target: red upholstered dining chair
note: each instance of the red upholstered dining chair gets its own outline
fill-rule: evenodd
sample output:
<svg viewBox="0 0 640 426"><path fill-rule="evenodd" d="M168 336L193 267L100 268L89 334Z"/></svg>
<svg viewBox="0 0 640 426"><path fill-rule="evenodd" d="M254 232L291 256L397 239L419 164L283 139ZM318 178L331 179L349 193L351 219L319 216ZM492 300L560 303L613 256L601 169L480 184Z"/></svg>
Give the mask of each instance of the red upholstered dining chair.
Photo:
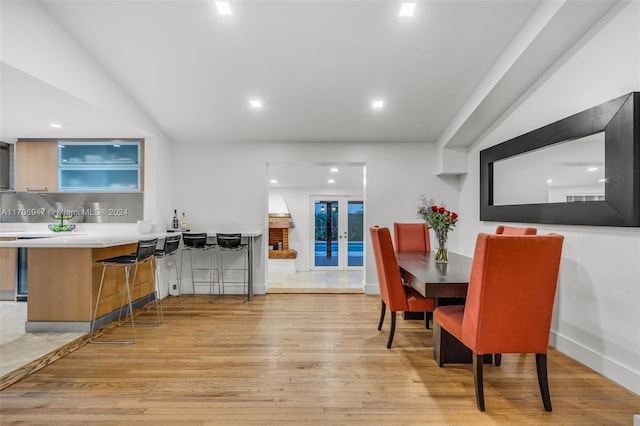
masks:
<svg viewBox="0 0 640 426"><path fill-rule="evenodd" d="M496 229L495 234L510 235L537 235L537 228L531 227L513 227L509 226L499 225Z"/></svg>
<svg viewBox="0 0 640 426"><path fill-rule="evenodd" d="M389 229L372 226L370 232L379 284L381 300L381 314L377 330L381 330L387 306L391 312L391 328L387 344L387 348L391 347L395 331L397 311L408 311L421 312L434 311L434 299L427 299L411 287L403 285L401 276Z"/></svg>
<svg viewBox="0 0 640 426"><path fill-rule="evenodd" d="M424 221L423 223L394 223L394 247L397 252L405 251L414 252L431 252L431 247L429 233L429 229ZM409 318L419 318L424 315L425 328L429 329L429 323L432 318L432 312L419 313L405 312L402 317Z"/></svg>
<svg viewBox="0 0 640 426"><path fill-rule="evenodd" d="M539 386L545 410L552 411L547 376L547 356L551 321L564 236L556 234L518 236L479 234L476 243L465 306L443 306L435 309L434 314L435 327L440 327L441 342L446 331L472 351L474 381L477 405L480 411L484 411L483 376L483 355L497 353L536 353L536 364ZM444 350L442 346L438 366L443 367Z"/></svg>
<svg viewBox="0 0 640 426"><path fill-rule="evenodd" d="M429 231L425 223L394 223L394 246L396 251L409 251L430 252L431 248L430 244Z"/></svg>
<svg viewBox="0 0 640 426"><path fill-rule="evenodd" d="M495 234L508 235L537 235L537 228L531 227L515 227L502 225L498 225L496 229ZM501 364L501 354L494 354L494 363L497 367Z"/></svg>

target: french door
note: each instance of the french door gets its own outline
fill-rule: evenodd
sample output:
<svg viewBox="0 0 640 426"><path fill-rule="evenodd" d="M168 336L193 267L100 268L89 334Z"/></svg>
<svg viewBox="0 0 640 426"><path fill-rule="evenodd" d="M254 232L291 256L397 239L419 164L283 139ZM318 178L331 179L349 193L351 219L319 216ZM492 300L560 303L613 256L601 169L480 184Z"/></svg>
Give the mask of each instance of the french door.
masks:
<svg viewBox="0 0 640 426"><path fill-rule="evenodd" d="M313 269L336 269L340 270L353 269L359 269L363 268L364 240L364 203L362 198L342 197L313 197L312 202L313 221L314 225L312 242L313 264Z"/></svg>

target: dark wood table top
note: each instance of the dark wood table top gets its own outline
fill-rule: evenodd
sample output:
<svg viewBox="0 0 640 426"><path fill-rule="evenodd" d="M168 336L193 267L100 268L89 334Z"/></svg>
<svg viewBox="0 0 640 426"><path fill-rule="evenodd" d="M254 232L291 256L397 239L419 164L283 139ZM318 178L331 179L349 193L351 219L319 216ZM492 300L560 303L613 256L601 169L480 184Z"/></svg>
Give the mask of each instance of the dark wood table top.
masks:
<svg viewBox="0 0 640 426"><path fill-rule="evenodd" d="M449 264L435 264L435 252L428 253L418 252L397 252L397 257L402 277L406 283L410 285L425 297L434 298L449 298L466 297L467 288L472 264L472 258L449 252L448 256Z"/></svg>

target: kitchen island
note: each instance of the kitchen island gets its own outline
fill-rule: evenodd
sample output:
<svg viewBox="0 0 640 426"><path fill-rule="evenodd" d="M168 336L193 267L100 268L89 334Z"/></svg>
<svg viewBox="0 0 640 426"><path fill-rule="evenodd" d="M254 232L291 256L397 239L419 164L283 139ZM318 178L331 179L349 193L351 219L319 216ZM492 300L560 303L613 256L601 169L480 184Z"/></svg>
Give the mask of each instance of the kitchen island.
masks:
<svg viewBox="0 0 640 426"><path fill-rule="evenodd" d="M28 332L89 332L102 272L102 265L99 260L110 257L135 253L138 240L165 237L166 233L141 234L134 232L121 231L111 232L71 232L63 234L48 232L26 231L19 232L3 231L1 235L0 248L28 248L28 261L27 277L29 285L27 304L27 322L24 329ZM111 268L105 276L104 292L110 295L101 300L96 327L100 327L116 318L124 300L118 290L124 288L124 272L118 268ZM149 300L148 296L154 292L151 264L149 263L140 268L132 288L132 296L134 307L141 306Z"/></svg>

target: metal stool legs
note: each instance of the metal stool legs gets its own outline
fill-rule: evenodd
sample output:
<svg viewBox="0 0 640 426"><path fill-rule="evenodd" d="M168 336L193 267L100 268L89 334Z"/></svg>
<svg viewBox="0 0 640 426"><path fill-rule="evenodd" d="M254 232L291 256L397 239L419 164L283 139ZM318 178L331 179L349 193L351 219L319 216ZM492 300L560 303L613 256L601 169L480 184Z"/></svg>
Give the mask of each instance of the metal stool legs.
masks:
<svg viewBox="0 0 640 426"><path fill-rule="evenodd" d="M100 284L97 296L96 303L90 329L90 337L89 339L90 343L111 344L134 344L136 340L134 319L129 278L130 274L130 265L115 264L103 262L103 267ZM125 272L125 289L128 305L129 313L131 317L132 333L132 340L110 341L96 341L94 334L96 320L104 283L104 279L106 272L109 267L123 267ZM123 304L121 303L120 311L118 320L120 321L121 319Z"/></svg>
<svg viewBox="0 0 640 426"><path fill-rule="evenodd" d="M160 294L158 285L157 274L157 266L155 263L155 257L150 257L147 262L150 264L151 272L151 280L153 281L152 286L153 290L147 295L147 302L146 306L148 311L151 301L151 295L154 294L154 300L156 312L156 322L144 322L138 321L138 324L144 326L159 326L163 321L163 311L162 302L160 299ZM136 267L136 271L134 274L134 279L133 283L135 283L135 278L137 271L137 264Z"/></svg>
<svg viewBox="0 0 640 426"><path fill-rule="evenodd" d="M236 268L225 268L224 263L223 254L226 252L230 252L235 253L242 252L243 256L242 280L243 288L243 295L247 293L248 278L247 280L248 270L248 251L246 246L241 246L236 248L226 248L220 247L219 252L218 273L221 284L219 284L220 292L224 297L225 291L225 286L224 275L225 270L241 270Z"/></svg>
<svg viewBox="0 0 640 426"><path fill-rule="evenodd" d="M185 252L189 252L189 257L191 260L191 250L186 248L182 251L181 255L180 270L180 283L179 290L182 295L182 274L184 262L184 258ZM195 294L195 285L193 281L193 272L192 270L191 278L192 288L192 292L189 296L184 298L184 301Z"/></svg>
<svg viewBox="0 0 640 426"><path fill-rule="evenodd" d="M209 303L214 302L220 299L223 295L223 290L220 285L220 281L221 277L220 272L218 265L220 257L217 249L213 249L212 252L211 273L211 277L209 295ZM218 294L215 293L215 286L213 276L214 270L217 275L218 289ZM216 263L216 268L214 269L214 263ZM217 256L217 259L213 259Z"/></svg>
<svg viewBox="0 0 640 426"><path fill-rule="evenodd" d="M217 268L214 268L214 264L217 263L215 259L216 253L214 249L210 247L205 248L186 248L182 250L181 261L180 275L182 278L182 271L184 264L184 258L185 252L188 252L189 260L189 266L191 270L191 274L192 294L189 296L196 294L195 289L195 282L205 282L209 284L209 289L210 301L216 301L221 295L219 294L215 295L215 281L219 281L219 277L213 277L218 272ZM193 254L197 252L203 252L211 255L208 261L209 265L209 268L198 267L197 263L194 263ZM196 281L195 271L207 271L207 281ZM182 292L182 283L180 278L180 292ZM189 297L185 297L185 300Z"/></svg>
<svg viewBox="0 0 640 426"><path fill-rule="evenodd" d="M115 343L132 344L136 341L132 294L132 287L136 282L138 268L141 263L153 262L153 255L156 249L157 238L153 238L146 240L140 240L137 246L137 250L135 254L127 255L123 255L101 260L103 268L95 306L91 321L89 342L93 343ZM122 295L119 306L118 321L122 321L122 312L125 307L125 295L127 308L131 320L130 325L132 328L132 340L110 341L99 342L95 340L95 329L100 303L103 298L103 294L106 272L109 267L118 267L123 268L125 274L124 291L120 291L117 287L118 281L114 280L115 285L114 294L119 291ZM151 272L150 277L152 288L148 293L147 305L150 303L151 293L156 294L155 271L152 263L150 263ZM154 323L139 323L139 325L159 325L161 322L161 308L158 302L158 297L155 297L156 307L156 317L157 321ZM131 266L135 266L132 279L131 276ZM125 321L118 325L127 325L125 316Z"/></svg>

